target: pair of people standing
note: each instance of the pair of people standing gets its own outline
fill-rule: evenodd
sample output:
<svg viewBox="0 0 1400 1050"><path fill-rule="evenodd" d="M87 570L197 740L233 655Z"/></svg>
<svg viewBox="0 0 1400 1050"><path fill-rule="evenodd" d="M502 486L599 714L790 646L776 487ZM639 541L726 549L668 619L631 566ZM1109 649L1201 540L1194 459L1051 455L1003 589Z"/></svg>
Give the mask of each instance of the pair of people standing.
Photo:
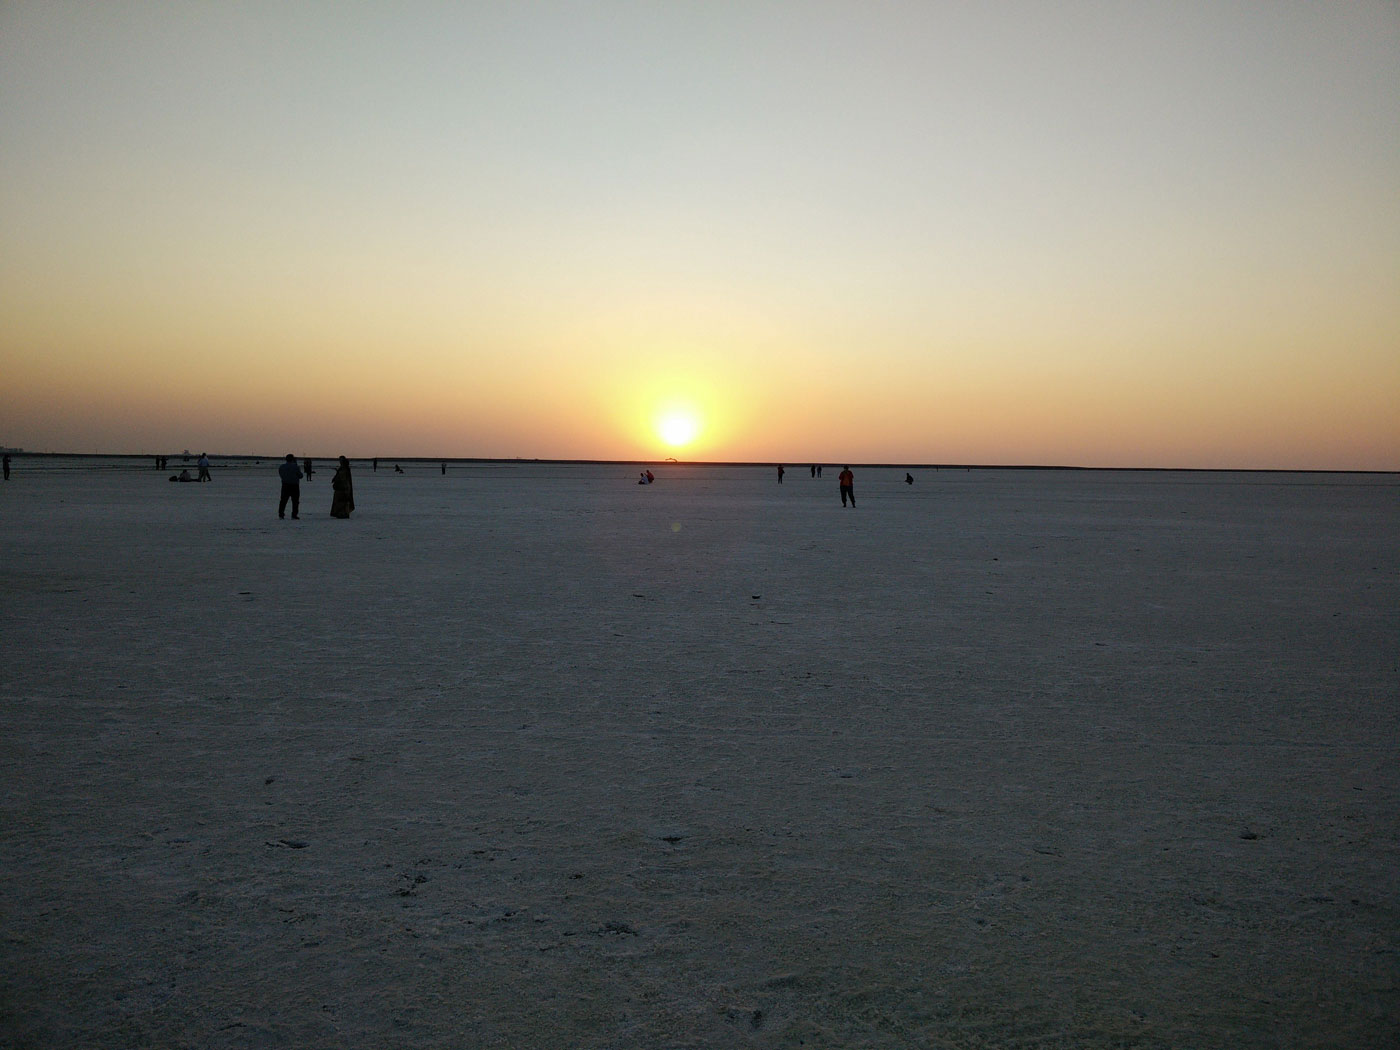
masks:
<svg viewBox="0 0 1400 1050"><path fill-rule="evenodd" d="M331 482L333 495L330 513L333 517L348 518L355 507L353 496L353 485L349 462L345 456L341 456ZM278 517L284 519L287 502L291 503L293 519L299 519L300 481L303 475L297 464L296 456L289 453L278 469L282 484Z"/></svg>

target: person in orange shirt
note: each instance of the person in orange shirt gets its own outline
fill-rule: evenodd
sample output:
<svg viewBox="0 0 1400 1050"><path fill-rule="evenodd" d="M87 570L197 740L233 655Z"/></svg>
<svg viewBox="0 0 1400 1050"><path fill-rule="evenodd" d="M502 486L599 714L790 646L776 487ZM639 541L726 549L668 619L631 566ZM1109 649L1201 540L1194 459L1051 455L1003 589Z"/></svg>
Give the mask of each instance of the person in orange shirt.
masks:
<svg viewBox="0 0 1400 1050"><path fill-rule="evenodd" d="M853 474L849 466L845 466L839 476L839 483L841 500L843 507L847 505L847 500L849 496L851 508L855 506L855 500L853 488Z"/></svg>

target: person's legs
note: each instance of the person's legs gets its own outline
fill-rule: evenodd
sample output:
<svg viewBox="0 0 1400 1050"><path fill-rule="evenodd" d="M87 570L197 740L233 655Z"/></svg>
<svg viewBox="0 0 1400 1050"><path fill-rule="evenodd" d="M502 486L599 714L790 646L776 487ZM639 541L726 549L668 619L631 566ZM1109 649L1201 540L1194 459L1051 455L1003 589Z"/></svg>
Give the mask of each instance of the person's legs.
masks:
<svg viewBox="0 0 1400 1050"><path fill-rule="evenodd" d="M278 508L278 514L279 518L285 518L285 509L291 494L289 486L284 483L282 486ZM294 516L296 512L294 503Z"/></svg>
<svg viewBox="0 0 1400 1050"><path fill-rule="evenodd" d="M293 519L299 519L299 485L292 486L291 495L292 515Z"/></svg>

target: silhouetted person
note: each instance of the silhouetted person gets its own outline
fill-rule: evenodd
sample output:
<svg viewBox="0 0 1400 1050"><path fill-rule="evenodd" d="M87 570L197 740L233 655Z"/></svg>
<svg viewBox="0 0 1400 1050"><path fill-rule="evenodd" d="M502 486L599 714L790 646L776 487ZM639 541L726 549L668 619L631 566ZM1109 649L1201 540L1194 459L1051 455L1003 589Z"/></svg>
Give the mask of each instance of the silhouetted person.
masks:
<svg viewBox="0 0 1400 1050"><path fill-rule="evenodd" d="M822 465L818 464L816 468L816 476L820 479L822 476L822 469L823 471Z"/></svg>
<svg viewBox="0 0 1400 1050"><path fill-rule="evenodd" d="M847 465L843 469L838 478L842 505L843 507L847 505L847 499L849 498L851 507L855 507L855 500L853 488L853 473Z"/></svg>
<svg viewBox="0 0 1400 1050"><path fill-rule="evenodd" d="M207 453L201 453L198 462L198 469L199 471L197 480L201 482L212 480L209 471L210 462Z"/></svg>
<svg viewBox="0 0 1400 1050"><path fill-rule="evenodd" d="M305 457L303 471L305 477L308 481L312 478L314 473L312 461L310 457Z"/></svg>
<svg viewBox="0 0 1400 1050"><path fill-rule="evenodd" d="M817 475L817 470L815 465L810 466L810 473L812 478L815 478Z"/></svg>
<svg viewBox="0 0 1400 1050"><path fill-rule="evenodd" d="M905 483L908 485L912 485L914 481L912 474L906 472Z"/></svg>
<svg viewBox="0 0 1400 1050"><path fill-rule="evenodd" d="M299 508L300 492L299 481L303 474L298 468L294 454L289 453L278 469L282 484L278 512L279 519L284 518L286 506L290 499L292 510L292 516L294 520L299 518Z"/></svg>
<svg viewBox="0 0 1400 1050"><path fill-rule="evenodd" d="M441 473L444 477L446 474L447 465L444 461L441 465Z"/></svg>
<svg viewBox="0 0 1400 1050"><path fill-rule="evenodd" d="M404 472L400 465L396 464L393 470L397 473L404 473Z"/></svg>
<svg viewBox="0 0 1400 1050"><path fill-rule="evenodd" d="M348 518L355 507L353 496L353 487L349 460L343 454L339 459L339 465L332 478L333 499L330 514L338 518Z"/></svg>
<svg viewBox="0 0 1400 1050"><path fill-rule="evenodd" d="M782 485L785 472L784 466L780 464L777 468L777 473L778 483Z"/></svg>
<svg viewBox="0 0 1400 1050"><path fill-rule="evenodd" d="M374 472L377 472L377 458L374 458L372 462L372 468Z"/></svg>
<svg viewBox="0 0 1400 1050"><path fill-rule="evenodd" d="M10 478L11 462L11 458L10 454L6 453L3 456L3 479L7 482Z"/></svg>

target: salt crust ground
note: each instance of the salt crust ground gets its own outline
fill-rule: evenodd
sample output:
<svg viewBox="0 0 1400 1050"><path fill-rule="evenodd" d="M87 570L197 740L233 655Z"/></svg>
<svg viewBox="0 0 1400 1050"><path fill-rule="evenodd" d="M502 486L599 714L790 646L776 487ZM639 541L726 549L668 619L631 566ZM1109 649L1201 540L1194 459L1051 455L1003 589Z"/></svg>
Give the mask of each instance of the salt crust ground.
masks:
<svg viewBox="0 0 1400 1050"><path fill-rule="evenodd" d="M357 474L357 515L330 520L328 473L308 483L304 521L276 521L274 463L218 470L213 485L171 485L154 471L19 462L0 494L0 628L0 1044L11 1047L949 1047L1380 1047L1400 1041L1400 731L1400 486L1394 476L922 472L911 489L898 471L860 471L857 511L840 508L834 479L793 469L780 489L768 469L669 469L649 488L628 467L483 466Z"/></svg>

